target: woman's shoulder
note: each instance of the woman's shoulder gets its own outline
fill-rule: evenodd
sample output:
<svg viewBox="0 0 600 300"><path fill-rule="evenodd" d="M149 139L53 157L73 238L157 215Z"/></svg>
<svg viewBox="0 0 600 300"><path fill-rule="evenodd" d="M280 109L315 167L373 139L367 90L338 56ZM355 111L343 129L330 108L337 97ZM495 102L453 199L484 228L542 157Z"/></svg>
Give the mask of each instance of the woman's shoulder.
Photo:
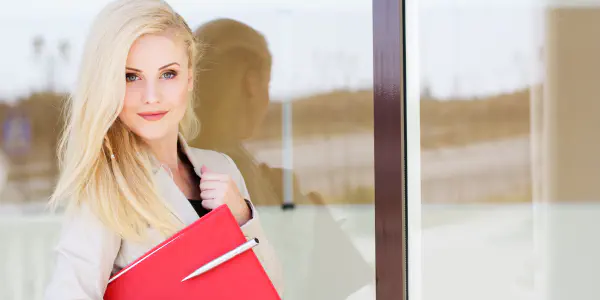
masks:
<svg viewBox="0 0 600 300"><path fill-rule="evenodd" d="M188 147L188 151L190 159L196 168L200 168L204 165L210 169L219 172L232 172L237 171L237 167L235 163L230 156L222 152L206 149L192 147Z"/></svg>

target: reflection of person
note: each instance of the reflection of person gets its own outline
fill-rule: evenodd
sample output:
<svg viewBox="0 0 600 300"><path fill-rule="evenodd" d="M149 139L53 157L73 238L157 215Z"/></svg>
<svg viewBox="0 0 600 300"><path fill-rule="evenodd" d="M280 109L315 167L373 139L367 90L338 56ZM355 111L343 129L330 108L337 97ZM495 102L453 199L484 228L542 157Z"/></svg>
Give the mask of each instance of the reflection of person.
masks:
<svg viewBox="0 0 600 300"><path fill-rule="evenodd" d="M186 144L186 138L192 137L196 119L191 107L197 46L191 31L183 19L161 0L120 0L108 5L95 21L85 47L79 84L69 104L70 113L61 148L61 176L51 200L53 206L66 204L69 214L57 246L57 263L44 299L102 299L110 275L133 261L172 234L195 221L209 210L223 204L229 207L245 235L259 238L261 244L254 249L277 289L281 293L280 267L263 232L258 215L249 197L244 180L234 162L226 154L193 148Z"/></svg>
<svg viewBox="0 0 600 300"><path fill-rule="evenodd" d="M189 141L190 145L216 150L228 154L236 162L245 178L250 193L256 205L278 205L282 203L282 182L281 169L271 168L264 164L259 164L241 143L252 136L263 120L268 108L272 58L266 40L262 34L247 25L232 19L217 19L203 25L196 30L195 35L202 41L204 57L199 63L196 84L195 97L198 104L197 113L202 123L200 135L196 139ZM303 198L296 183L294 190L294 199Z"/></svg>
<svg viewBox="0 0 600 300"><path fill-rule="evenodd" d="M199 61L195 92L197 111L201 124L201 132L198 138L189 141L190 145L216 150L231 156L244 176L251 196L256 205L281 205L283 197L283 173L281 169L273 168L258 163L242 143L253 135L266 113L269 102L269 84L271 77L271 57L266 40L258 31L238 21L229 19L217 19L200 26L194 33L203 43L203 59ZM294 177L294 200L305 198L308 203L317 204L313 218L307 218L307 214L290 214L286 219L286 223L278 225L272 237L273 244L284 249L280 254L285 260L306 262L301 268L307 267L306 280L285 285L292 296L302 295L302 299L342 299L371 281L372 270L324 206L323 198L315 191L302 196ZM298 278L302 272L295 269L285 269L290 273L286 278ZM312 241L299 240L298 236L306 236L307 228L314 231L310 234ZM293 221L297 218L302 218L298 224Z"/></svg>

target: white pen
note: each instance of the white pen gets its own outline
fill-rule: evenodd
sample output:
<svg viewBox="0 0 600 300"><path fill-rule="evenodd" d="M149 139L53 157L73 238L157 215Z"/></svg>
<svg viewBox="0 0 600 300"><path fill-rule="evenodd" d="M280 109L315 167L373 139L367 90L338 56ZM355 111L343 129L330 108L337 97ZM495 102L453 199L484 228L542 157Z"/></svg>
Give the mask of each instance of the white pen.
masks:
<svg viewBox="0 0 600 300"><path fill-rule="evenodd" d="M251 249L259 244L259 240L257 238L253 238L232 250L220 256L199 268L182 280L181 283L187 280L198 276L220 265L241 254L246 251Z"/></svg>

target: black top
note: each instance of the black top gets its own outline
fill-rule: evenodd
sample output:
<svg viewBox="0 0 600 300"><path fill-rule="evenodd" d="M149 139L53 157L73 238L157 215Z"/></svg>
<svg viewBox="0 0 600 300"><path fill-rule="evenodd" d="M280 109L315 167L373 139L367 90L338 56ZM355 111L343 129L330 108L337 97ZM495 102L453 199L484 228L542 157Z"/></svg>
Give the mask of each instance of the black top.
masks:
<svg viewBox="0 0 600 300"><path fill-rule="evenodd" d="M194 209L197 213L199 217L202 217L209 212L209 210L203 207L201 203L202 201L203 200L188 199L190 202Z"/></svg>
<svg viewBox="0 0 600 300"><path fill-rule="evenodd" d="M183 162L186 166L194 178L195 183L198 187L200 183L200 177L195 171L192 164L189 159L186 155L184 155L182 147L180 143L178 143L178 149L179 155ZM188 200L200 218L207 214L207 213L211 211L205 208L201 205L202 200L188 199ZM251 216L252 219L252 206L248 200L244 199L250 210Z"/></svg>
<svg viewBox="0 0 600 300"><path fill-rule="evenodd" d="M180 158L187 168L188 172L194 177L194 182L198 187L200 183L200 178L195 172L192 164L188 157L185 155L181 145L178 141L178 154ZM208 213L209 211L201 205L202 200L188 199L190 203L194 209L197 213L199 217L202 217Z"/></svg>

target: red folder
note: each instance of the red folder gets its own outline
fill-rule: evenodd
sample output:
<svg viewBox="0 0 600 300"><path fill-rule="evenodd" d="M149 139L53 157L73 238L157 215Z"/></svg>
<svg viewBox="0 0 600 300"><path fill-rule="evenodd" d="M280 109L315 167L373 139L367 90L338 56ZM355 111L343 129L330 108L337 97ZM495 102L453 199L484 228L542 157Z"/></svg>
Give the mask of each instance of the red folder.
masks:
<svg viewBox="0 0 600 300"><path fill-rule="evenodd" d="M205 264L235 248L247 241L228 207L224 205L215 209L143 255L112 277L104 296L104 300L137 300L201 299L222 300L242 299L281 300L277 292L253 250L248 250L211 270L194 278L181 282L184 278Z"/></svg>

